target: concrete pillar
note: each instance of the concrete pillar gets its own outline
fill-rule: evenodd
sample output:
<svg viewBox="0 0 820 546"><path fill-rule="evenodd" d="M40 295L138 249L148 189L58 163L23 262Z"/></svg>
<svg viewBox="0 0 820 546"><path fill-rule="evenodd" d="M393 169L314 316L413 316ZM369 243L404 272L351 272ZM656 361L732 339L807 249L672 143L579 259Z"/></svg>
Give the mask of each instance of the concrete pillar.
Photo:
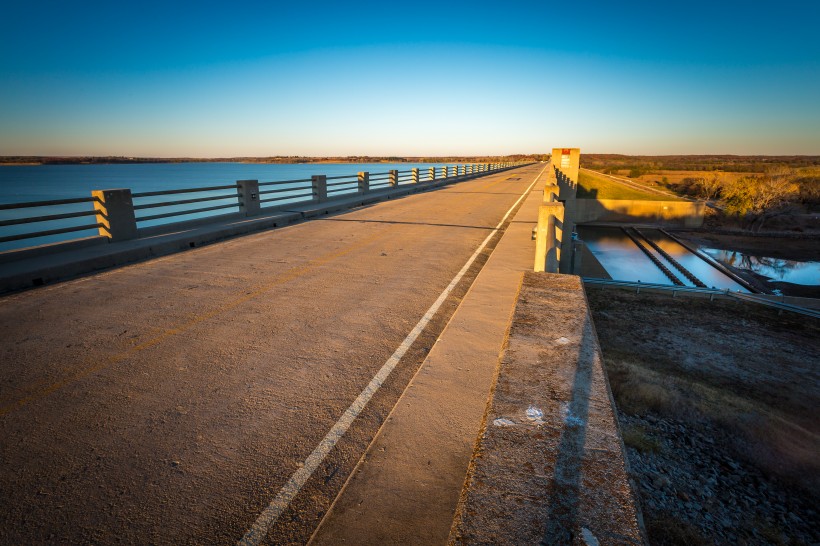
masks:
<svg viewBox="0 0 820 546"><path fill-rule="evenodd" d="M571 274L572 270L572 263L573 257L572 253L573 247L573 240L570 235L575 231L575 221L577 214L577 201L574 197L563 202L564 208L563 228L566 235L563 239L561 245L561 260L559 272L563 274Z"/></svg>
<svg viewBox="0 0 820 546"><path fill-rule="evenodd" d="M550 184L549 179L546 186L545 184L543 195L543 203L547 203L554 202L558 201L558 199L560 192L559 186L556 184Z"/></svg>
<svg viewBox="0 0 820 546"><path fill-rule="evenodd" d="M443 167L442 168L442 176L444 179L448 178L448 168L449 167L445 166Z"/></svg>
<svg viewBox="0 0 820 546"><path fill-rule="evenodd" d="M363 194L369 192L369 172L358 172L358 192Z"/></svg>
<svg viewBox="0 0 820 546"><path fill-rule="evenodd" d="M396 187L398 184L398 170L389 170L389 185L392 187Z"/></svg>
<svg viewBox="0 0 820 546"><path fill-rule="evenodd" d="M411 171L412 179L412 183L414 184L418 184L419 182L419 169L417 168L412 168Z"/></svg>
<svg viewBox="0 0 820 546"><path fill-rule="evenodd" d="M326 175L312 175L312 187L314 198L319 202L323 202L328 199L327 190Z"/></svg>
<svg viewBox="0 0 820 546"><path fill-rule="evenodd" d="M544 271L552 273L558 273L561 259L561 242L563 234L564 207L562 203L546 203L539 208L539 214L536 232L536 247L534 267L534 271Z"/></svg>
<svg viewBox="0 0 820 546"><path fill-rule="evenodd" d="M432 181L436 179L436 169L435 167L431 167L430 169L429 167L429 179Z"/></svg>
<svg viewBox="0 0 820 546"><path fill-rule="evenodd" d="M137 227L131 192L131 189L114 189L110 190L96 190L92 191L97 222L102 225L99 229L99 235L108 237L112 242L134 239L137 235Z"/></svg>
<svg viewBox="0 0 820 546"><path fill-rule="evenodd" d="M461 165L459 166L458 167L458 175L460 176L464 176L465 174L465 169L466 169L465 165Z"/></svg>
<svg viewBox="0 0 820 546"><path fill-rule="evenodd" d="M563 173L568 178L567 183L572 186L577 186L580 161L580 148L553 148L552 153L552 159L553 165Z"/></svg>
<svg viewBox="0 0 820 546"><path fill-rule="evenodd" d="M247 216L254 216L260 214L260 204L258 180L238 180L237 184L239 196L239 206L240 212Z"/></svg>

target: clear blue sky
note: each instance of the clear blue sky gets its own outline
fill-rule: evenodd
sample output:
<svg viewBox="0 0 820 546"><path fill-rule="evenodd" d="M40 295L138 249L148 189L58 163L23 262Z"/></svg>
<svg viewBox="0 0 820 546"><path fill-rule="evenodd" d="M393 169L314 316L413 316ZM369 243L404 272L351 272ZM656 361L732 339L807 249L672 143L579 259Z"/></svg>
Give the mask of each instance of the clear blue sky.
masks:
<svg viewBox="0 0 820 546"><path fill-rule="evenodd" d="M370 2L199 2L176 6L168 2L54 2L5 0L0 21L0 155L255 156L280 155L427 155L533 153L559 146L580 146L583 152L647 154L681 153L820 154L820 1L793 1L585 2Z"/></svg>

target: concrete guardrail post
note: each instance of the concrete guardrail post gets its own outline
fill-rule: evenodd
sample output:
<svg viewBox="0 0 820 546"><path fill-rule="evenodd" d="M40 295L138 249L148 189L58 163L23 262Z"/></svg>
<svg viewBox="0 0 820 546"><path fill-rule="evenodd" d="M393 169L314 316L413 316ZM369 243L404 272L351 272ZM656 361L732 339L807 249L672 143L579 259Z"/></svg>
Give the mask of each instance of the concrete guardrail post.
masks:
<svg viewBox="0 0 820 546"><path fill-rule="evenodd" d="M99 234L108 238L112 242L134 239L137 235L137 227L132 197L130 189L113 189L109 190L96 190L92 191L97 222L102 225L99 228Z"/></svg>
<svg viewBox="0 0 820 546"><path fill-rule="evenodd" d="M368 193L370 189L369 186L369 172L358 172L358 192L362 194Z"/></svg>
<svg viewBox="0 0 820 546"><path fill-rule="evenodd" d="M560 192L560 187L556 184L551 184L547 183L544 188L543 195L543 203L557 202Z"/></svg>
<svg viewBox="0 0 820 546"><path fill-rule="evenodd" d="M389 185L392 187L396 187L398 184L398 170L389 170Z"/></svg>
<svg viewBox="0 0 820 546"><path fill-rule="evenodd" d="M448 168L447 166L443 166L442 169L442 178L444 178L444 179L448 178Z"/></svg>
<svg viewBox="0 0 820 546"><path fill-rule="evenodd" d="M247 216L254 216L260 214L260 204L258 180L238 180L237 185L239 200L239 206L240 212Z"/></svg>
<svg viewBox="0 0 820 546"><path fill-rule="evenodd" d="M466 172L466 166L464 165L459 165L458 168L458 175L460 176L464 176Z"/></svg>
<svg viewBox="0 0 820 546"><path fill-rule="evenodd" d="M563 236L564 207L562 203L546 203L539 208L539 214L536 232L536 247L534 267L534 271L544 271L552 273L559 273L561 254L561 244Z"/></svg>
<svg viewBox="0 0 820 546"><path fill-rule="evenodd" d="M419 182L419 169L417 168L411 168L412 182L414 184L418 184Z"/></svg>
<svg viewBox="0 0 820 546"><path fill-rule="evenodd" d="M314 175L311 177L312 183L312 188L314 199L318 202L323 202L328 199L327 188L326 175Z"/></svg>
<svg viewBox="0 0 820 546"><path fill-rule="evenodd" d="M430 181L434 181L436 178L436 168L434 167L430 167L428 173Z"/></svg>

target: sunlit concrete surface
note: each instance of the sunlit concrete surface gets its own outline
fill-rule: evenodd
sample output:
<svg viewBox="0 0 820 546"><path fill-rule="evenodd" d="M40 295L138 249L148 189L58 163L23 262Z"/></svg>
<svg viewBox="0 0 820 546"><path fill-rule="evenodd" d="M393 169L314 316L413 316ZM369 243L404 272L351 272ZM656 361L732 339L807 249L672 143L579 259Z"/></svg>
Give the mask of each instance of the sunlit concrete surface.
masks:
<svg viewBox="0 0 820 546"><path fill-rule="evenodd" d="M529 272L524 276L481 439L472 462L470 474L450 540L452 544L644 544L640 514L631 484L598 341L579 277Z"/></svg>
<svg viewBox="0 0 820 546"><path fill-rule="evenodd" d="M531 269L535 243L532 239L532 227L537 222L543 191L539 182L527 195L495 249L422 365L313 538L312 544L442 544L446 542L478 434L517 294L521 273Z"/></svg>
<svg viewBox="0 0 820 546"><path fill-rule="evenodd" d="M0 355L0 426L2 430L0 482L4 500L0 509L0 543L154 542L159 543L232 543L239 539L391 354L543 167L535 165L276 230L267 231L0 299ZM267 539L275 542L306 541L446 323L436 319L424 333L272 529Z"/></svg>

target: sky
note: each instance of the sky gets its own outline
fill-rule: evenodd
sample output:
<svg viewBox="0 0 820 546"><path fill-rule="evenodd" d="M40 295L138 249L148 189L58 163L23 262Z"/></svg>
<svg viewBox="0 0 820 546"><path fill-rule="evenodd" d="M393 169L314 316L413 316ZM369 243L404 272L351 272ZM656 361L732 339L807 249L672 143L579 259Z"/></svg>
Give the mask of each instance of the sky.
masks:
<svg viewBox="0 0 820 546"><path fill-rule="evenodd" d="M661 2L625 1L386 2L201 2L176 5L166 0L57 2L0 0L0 155L102 155L157 157L487 155L548 152L552 147L580 147L583 153L820 155L820 0Z"/></svg>

